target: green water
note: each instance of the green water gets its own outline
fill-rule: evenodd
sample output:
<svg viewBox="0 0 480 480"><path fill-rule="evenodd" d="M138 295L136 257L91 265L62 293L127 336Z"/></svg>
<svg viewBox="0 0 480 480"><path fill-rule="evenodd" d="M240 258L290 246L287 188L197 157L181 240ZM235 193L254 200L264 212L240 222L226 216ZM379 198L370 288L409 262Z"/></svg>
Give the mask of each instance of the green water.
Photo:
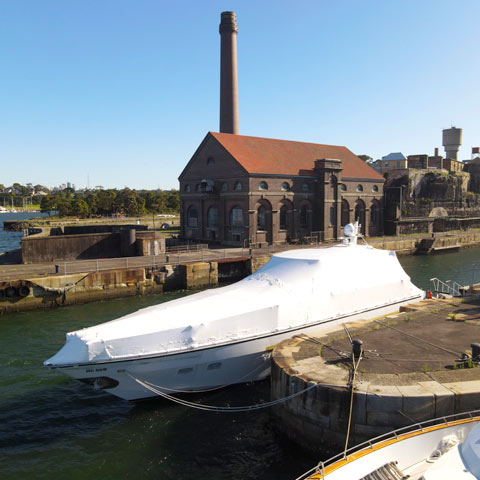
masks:
<svg viewBox="0 0 480 480"><path fill-rule="evenodd" d="M237 414L221 414L193 410L161 400L135 404L129 403L44 368L41 363L63 345L66 332L108 321L143 307L177 298L186 292L154 295L0 317L0 479L178 479L294 479L318 461L275 435L268 410ZM428 288L428 279L436 276L444 280L451 279L463 283L480 282L480 247L455 253L428 256L402 257L401 262L418 287ZM249 405L269 400L269 385L267 381L233 387L188 399L215 405Z"/></svg>

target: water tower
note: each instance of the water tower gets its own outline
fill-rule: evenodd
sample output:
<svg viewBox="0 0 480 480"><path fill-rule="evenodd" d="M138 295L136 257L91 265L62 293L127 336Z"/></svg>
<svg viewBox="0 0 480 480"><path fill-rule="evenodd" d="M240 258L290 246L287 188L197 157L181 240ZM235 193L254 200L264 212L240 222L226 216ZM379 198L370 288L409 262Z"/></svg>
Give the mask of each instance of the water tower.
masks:
<svg viewBox="0 0 480 480"><path fill-rule="evenodd" d="M453 128L443 130L442 145L444 146L446 158L457 160L458 151L462 143L462 128L451 127Z"/></svg>

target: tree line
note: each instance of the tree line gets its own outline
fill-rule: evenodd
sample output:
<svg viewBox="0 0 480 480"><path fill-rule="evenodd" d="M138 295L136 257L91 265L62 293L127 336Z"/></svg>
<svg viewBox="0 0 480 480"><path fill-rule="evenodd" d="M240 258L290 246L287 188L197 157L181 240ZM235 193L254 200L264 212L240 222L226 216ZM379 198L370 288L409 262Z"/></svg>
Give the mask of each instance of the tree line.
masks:
<svg viewBox="0 0 480 480"><path fill-rule="evenodd" d="M174 214L179 212L180 204L179 190L157 191L138 191L125 188L121 190L113 189L89 191L77 193L70 188L66 188L62 191L51 193L43 197L40 204L41 211L47 213L57 211L59 216L75 216L84 217L110 215L129 216L139 216L154 213L169 213Z"/></svg>

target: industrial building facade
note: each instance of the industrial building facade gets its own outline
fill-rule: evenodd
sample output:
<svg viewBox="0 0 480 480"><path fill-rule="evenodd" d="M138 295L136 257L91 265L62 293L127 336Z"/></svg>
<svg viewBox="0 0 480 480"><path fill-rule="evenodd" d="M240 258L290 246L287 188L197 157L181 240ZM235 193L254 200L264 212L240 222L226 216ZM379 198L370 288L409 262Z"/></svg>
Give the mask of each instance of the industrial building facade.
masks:
<svg viewBox="0 0 480 480"><path fill-rule="evenodd" d="M246 246L300 241L314 237L326 240L338 238L343 235L343 226L359 218L362 233L367 236L383 234L383 177L345 147L209 132L179 177L181 205L181 234L184 239L235 246Z"/></svg>

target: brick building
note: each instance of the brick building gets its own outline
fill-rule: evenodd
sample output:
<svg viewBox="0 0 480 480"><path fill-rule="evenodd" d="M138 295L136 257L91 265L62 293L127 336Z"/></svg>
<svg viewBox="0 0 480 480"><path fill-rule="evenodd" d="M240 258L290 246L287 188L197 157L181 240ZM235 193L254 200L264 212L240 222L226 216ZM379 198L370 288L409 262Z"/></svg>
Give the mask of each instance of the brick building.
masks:
<svg viewBox="0 0 480 480"><path fill-rule="evenodd" d="M345 147L209 132L179 177L181 205L181 234L184 239L237 246L294 241L317 234L323 239L333 239L342 236L344 225L359 218L365 236L383 234L383 177Z"/></svg>

